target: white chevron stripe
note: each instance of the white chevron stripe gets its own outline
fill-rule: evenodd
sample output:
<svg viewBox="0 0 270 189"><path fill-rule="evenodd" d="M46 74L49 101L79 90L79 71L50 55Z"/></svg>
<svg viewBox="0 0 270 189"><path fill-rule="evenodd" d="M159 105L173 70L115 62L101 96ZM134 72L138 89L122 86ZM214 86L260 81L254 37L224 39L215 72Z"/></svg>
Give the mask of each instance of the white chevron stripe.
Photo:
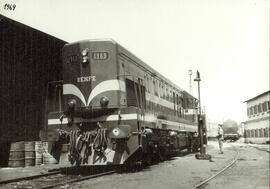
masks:
<svg viewBox="0 0 270 189"><path fill-rule="evenodd" d="M72 84L64 84L63 87L63 94L66 95L64 94L69 94L77 96L83 103L85 105L86 105L86 101L83 95L79 89L78 88L78 87Z"/></svg>
<svg viewBox="0 0 270 189"><path fill-rule="evenodd" d="M108 91L119 90L124 92L126 91L125 84L123 81L119 80L107 80L98 84L92 91L89 96L87 103L86 102L85 98L79 88L73 84L64 84L63 87L63 94L69 94L73 95L77 97L82 101L85 106L88 106L95 96L99 95L100 93Z"/></svg>
<svg viewBox="0 0 270 189"><path fill-rule="evenodd" d="M126 91L125 87L125 83L123 81L119 80L108 80L104 81L100 83L94 88L90 94L87 102L87 106L88 106L94 97L103 92L108 91L119 90L124 92Z"/></svg>

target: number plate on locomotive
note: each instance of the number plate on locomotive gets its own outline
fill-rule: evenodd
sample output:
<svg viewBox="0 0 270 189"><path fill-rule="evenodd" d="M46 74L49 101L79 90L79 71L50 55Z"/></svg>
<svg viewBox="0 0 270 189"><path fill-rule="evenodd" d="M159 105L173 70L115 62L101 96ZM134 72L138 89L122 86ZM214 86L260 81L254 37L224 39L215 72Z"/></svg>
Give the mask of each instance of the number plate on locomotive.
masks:
<svg viewBox="0 0 270 189"><path fill-rule="evenodd" d="M108 55L109 57L108 52L92 52L92 59L97 60L104 60L108 59Z"/></svg>
<svg viewBox="0 0 270 189"><path fill-rule="evenodd" d="M78 56L76 55L71 55L67 57L67 63L73 63L78 62Z"/></svg>

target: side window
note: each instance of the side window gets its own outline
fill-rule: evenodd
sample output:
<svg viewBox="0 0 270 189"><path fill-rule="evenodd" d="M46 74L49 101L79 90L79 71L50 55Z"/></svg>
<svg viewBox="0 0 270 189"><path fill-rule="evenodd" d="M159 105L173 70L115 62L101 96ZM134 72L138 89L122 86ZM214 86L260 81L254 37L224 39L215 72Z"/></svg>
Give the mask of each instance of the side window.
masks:
<svg viewBox="0 0 270 189"><path fill-rule="evenodd" d="M137 106L137 102L135 93L134 82L128 79L126 79L126 91L127 95L126 93L127 97L127 106Z"/></svg>
<svg viewBox="0 0 270 189"><path fill-rule="evenodd" d="M143 105L144 107L146 106L145 97L145 87L143 86L142 85L140 89L138 83L135 82L129 79L126 79L126 84L127 106L131 106L140 107ZM136 97L136 92L137 94L137 100Z"/></svg>

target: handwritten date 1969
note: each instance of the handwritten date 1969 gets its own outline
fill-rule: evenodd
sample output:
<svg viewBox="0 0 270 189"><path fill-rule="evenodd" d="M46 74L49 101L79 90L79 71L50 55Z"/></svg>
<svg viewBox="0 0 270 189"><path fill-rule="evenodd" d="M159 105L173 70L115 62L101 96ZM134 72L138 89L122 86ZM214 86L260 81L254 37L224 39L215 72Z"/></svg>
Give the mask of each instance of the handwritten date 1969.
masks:
<svg viewBox="0 0 270 189"><path fill-rule="evenodd" d="M14 11L16 7L16 5L14 4L5 4L4 7L5 10L9 10Z"/></svg>

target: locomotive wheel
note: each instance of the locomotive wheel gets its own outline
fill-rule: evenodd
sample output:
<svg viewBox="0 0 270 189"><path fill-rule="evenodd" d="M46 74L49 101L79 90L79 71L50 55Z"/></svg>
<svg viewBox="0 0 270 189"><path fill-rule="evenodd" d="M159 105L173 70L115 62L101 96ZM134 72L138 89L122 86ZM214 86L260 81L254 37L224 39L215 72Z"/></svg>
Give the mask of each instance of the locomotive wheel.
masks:
<svg viewBox="0 0 270 189"><path fill-rule="evenodd" d="M152 165L153 161L153 157L151 153L146 153L143 157L143 164L147 166L148 166Z"/></svg>
<svg viewBox="0 0 270 189"><path fill-rule="evenodd" d="M153 149L150 147L149 146L144 154L143 153L142 159L143 163L145 166L149 166L153 164Z"/></svg>
<svg viewBox="0 0 270 189"><path fill-rule="evenodd" d="M164 149L160 148L158 154L160 163L161 162L162 162L166 160L165 151Z"/></svg>

